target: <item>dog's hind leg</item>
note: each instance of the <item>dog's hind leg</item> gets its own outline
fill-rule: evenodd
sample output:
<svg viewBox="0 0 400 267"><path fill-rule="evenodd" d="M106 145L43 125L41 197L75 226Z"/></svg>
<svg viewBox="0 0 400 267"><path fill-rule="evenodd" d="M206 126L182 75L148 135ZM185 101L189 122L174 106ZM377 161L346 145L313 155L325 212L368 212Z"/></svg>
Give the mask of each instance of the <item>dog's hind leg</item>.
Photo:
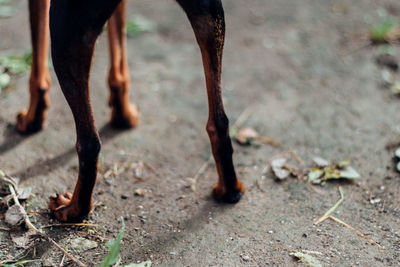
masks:
<svg viewBox="0 0 400 267"><path fill-rule="evenodd" d="M89 74L96 40L107 20L120 2L119 0L89 0L83 1L57 0L52 2L50 10L50 22L51 44L53 63L61 88L72 111L75 122L77 137L76 147L79 159L79 175L73 194L67 193L51 198L49 206L56 218L61 221L78 221L88 214L92 206L92 196L97 174L98 158L101 146L100 140L95 126L89 94Z"/></svg>
<svg viewBox="0 0 400 267"><path fill-rule="evenodd" d="M36 132L45 127L45 122L47 115L47 110L49 106L49 91L51 84L47 61L48 61L49 33L49 12L50 0L29 0L29 11L31 32L32 52L32 60L29 84L30 98L29 109L20 111L17 117L17 130L22 133L31 133Z"/></svg>
<svg viewBox="0 0 400 267"><path fill-rule="evenodd" d="M214 198L230 203L235 203L239 201L241 196L245 191L243 186L236 176L232 159L233 149L229 135L228 126L229 122L224 110L221 94L221 65L225 31L224 15L221 0L177 0L186 13L190 21L200 48L202 56L206 80L209 106L209 116L206 128L210 138L213 153L219 177L218 183L214 188Z"/></svg>
<svg viewBox="0 0 400 267"><path fill-rule="evenodd" d="M111 120L111 125L116 128L129 128L137 126L139 123L139 113L135 105L129 103L129 90L130 84L129 69L127 61L126 44L126 0L123 0L114 12L108 22L108 35L110 51L110 67L108 79L108 83L110 88L110 92L109 105L112 109Z"/></svg>

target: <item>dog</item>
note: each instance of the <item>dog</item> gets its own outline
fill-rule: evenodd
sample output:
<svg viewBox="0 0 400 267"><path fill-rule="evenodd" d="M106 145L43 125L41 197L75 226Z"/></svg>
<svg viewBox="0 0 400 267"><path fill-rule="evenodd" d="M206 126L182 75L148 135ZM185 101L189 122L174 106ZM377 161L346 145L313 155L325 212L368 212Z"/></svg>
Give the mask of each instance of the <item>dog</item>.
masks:
<svg viewBox="0 0 400 267"><path fill-rule="evenodd" d="M49 36L48 24L50 24L51 50L53 65L63 93L71 109L75 122L77 135L76 148L79 160L79 170L78 179L73 194L65 193L50 197L49 207L53 215L61 222L77 222L86 217L92 208L92 197L98 169L98 160L101 144L94 120L89 94L89 75L96 41L107 20L111 59L111 64L108 79L110 89L111 125L117 128L133 128L139 124L139 112L135 106L129 102L129 74L126 56L126 37L124 32L125 26L126 0L51 0L29 0L33 56L30 83L30 105L28 111L21 111L17 117L17 130L23 133L35 132L45 127L45 123L49 101L50 76L47 67L47 60ZM236 176L232 158L233 150L229 133L229 122L224 110L221 94L221 68L225 31L224 13L221 0L177 0L189 19L202 55L209 106L209 115L206 127L210 140L219 179L213 190L214 199L229 203L237 203L245 192L245 188Z"/></svg>

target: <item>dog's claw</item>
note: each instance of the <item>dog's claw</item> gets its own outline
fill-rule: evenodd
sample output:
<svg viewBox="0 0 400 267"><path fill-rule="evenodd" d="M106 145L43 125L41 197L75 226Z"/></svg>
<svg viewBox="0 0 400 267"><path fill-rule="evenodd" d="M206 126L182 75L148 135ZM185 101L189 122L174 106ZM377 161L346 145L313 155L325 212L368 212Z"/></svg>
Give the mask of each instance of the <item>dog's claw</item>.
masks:
<svg viewBox="0 0 400 267"><path fill-rule="evenodd" d="M119 112L118 113L115 107L114 107L112 111L111 124L114 128L119 129L127 129L135 127L139 125L140 121L140 113L135 105L129 105L129 106L123 113Z"/></svg>
<svg viewBox="0 0 400 267"><path fill-rule="evenodd" d="M233 190L227 191L224 186L221 186L218 184L214 187L213 192L213 196L217 201L221 201L226 203L233 204L237 203L245 192L245 188L239 180L237 180L237 185L235 189Z"/></svg>
<svg viewBox="0 0 400 267"><path fill-rule="evenodd" d="M41 130L46 126L43 118L37 119L33 119L29 120L28 116L28 112L26 110L22 110L18 113L17 118L17 123L16 127L18 132L22 134L29 134L37 132Z"/></svg>
<svg viewBox="0 0 400 267"><path fill-rule="evenodd" d="M83 220L86 216L88 214L82 214L78 206L77 208L72 202L71 204L72 196L73 196L71 193L67 192L68 193L58 194L50 196L49 209L50 207L51 212L58 221L63 222L79 222Z"/></svg>

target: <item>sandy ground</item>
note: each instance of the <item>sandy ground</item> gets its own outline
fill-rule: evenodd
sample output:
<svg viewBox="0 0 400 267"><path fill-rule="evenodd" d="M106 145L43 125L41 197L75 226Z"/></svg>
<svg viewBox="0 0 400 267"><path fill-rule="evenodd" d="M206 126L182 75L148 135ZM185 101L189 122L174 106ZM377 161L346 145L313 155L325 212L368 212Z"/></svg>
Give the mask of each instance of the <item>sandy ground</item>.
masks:
<svg viewBox="0 0 400 267"><path fill-rule="evenodd" d="M91 78L91 93L96 121L103 143L101 158L102 173L99 177L94 198L96 207L89 220L99 225L96 230L101 237L112 238L120 229L119 217L124 216L127 229L121 249L122 263L151 260L155 266L290 266L299 264L288 253L292 251L315 251L314 256L327 266L400 266L400 176L394 171L393 150L384 149L387 144L400 141L400 99L382 87L380 71L373 61L378 52L375 47L352 51L359 43L355 37L366 31L365 16L376 16L376 10L391 3L399 8L397 1L347 0L328 1L308 0L246 0L224 1L227 26L223 71L223 95L229 119L234 122L243 111L250 107L252 114L244 125L255 128L259 133L279 141L283 146L276 148L267 145L245 147L234 144L237 171L247 189L246 194L237 205L220 205L209 196L217 175L214 165L210 166L198 181L195 192L185 186L209 157L210 147L205 128L207 116L206 92L199 52L190 27L183 13L173 1L138 0L129 2L129 15L141 15L157 24L157 30L130 39L128 44L133 93L132 100L141 108L142 124L136 130L119 132L111 129L107 124L110 114L107 105L108 90L105 81L108 65L107 41L104 35L99 39ZM48 196L53 193L74 190L77 168L73 119L52 71L51 105L47 129L33 136L21 137L14 130L16 113L28 103L27 83L29 74L14 77L11 92L0 97L0 168L6 172L22 179L22 185L32 187L34 194L27 203L27 210L46 210ZM328 183L314 191L304 182L291 178L277 183L272 173L262 174L267 162L280 153L294 150L309 166L313 157L320 156L333 161L348 157L363 177L355 183L342 182ZM14 0L15 16L0 20L0 55L19 54L30 48L26 1ZM351 225L382 246L381 250L350 230L330 220L316 226L312 223L339 199L338 188L341 184L346 199L333 215ZM31 266L58 266L63 256L46 242L39 242L27 259L40 259ZM89 266L97 266L107 252L105 244L94 237L88 237L98 243L98 248L74 254ZM87 238L88 228L55 228L46 231L60 243L80 236ZM13 244L8 231L0 231L0 251L4 259L23 251ZM113 166L131 166L141 160L154 168L145 167L139 180L132 168L127 168L116 176L104 174ZM47 214L30 217L39 226L53 223ZM137 188L145 188L148 192L143 196L133 195ZM370 200L378 198L380 202L371 205Z"/></svg>

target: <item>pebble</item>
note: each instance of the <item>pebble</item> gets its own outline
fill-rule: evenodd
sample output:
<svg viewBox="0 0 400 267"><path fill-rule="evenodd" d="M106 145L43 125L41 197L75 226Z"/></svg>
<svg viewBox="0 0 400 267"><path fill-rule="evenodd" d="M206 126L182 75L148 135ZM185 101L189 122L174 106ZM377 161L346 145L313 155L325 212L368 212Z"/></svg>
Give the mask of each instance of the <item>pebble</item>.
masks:
<svg viewBox="0 0 400 267"><path fill-rule="evenodd" d="M241 258L245 261L249 261L250 259L251 258L247 255L241 255Z"/></svg>

